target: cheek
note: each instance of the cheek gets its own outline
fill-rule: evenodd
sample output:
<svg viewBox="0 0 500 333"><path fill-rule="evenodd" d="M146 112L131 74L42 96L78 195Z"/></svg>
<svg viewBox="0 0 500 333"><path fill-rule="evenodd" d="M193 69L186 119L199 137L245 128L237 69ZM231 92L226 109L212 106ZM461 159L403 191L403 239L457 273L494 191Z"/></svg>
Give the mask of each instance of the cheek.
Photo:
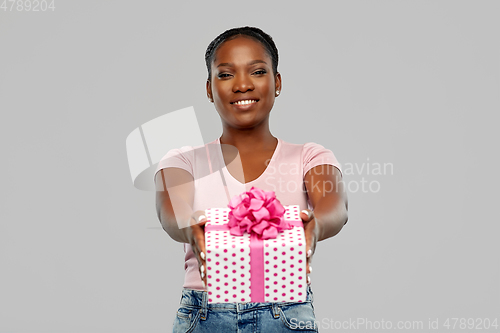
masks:
<svg viewBox="0 0 500 333"><path fill-rule="evenodd" d="M261 87L261 91L262 91L267 93L267 98L270 102L274 96L275 91L274 82L265 82Z"/></svg>
<svg viewBox="0 0 500 333"><path fill-rule="evenodd" d="M266 82L266 87L270 93L272 93L274 96L275 88L275 84L274 80L269 80L271 81Z"/></svg>
<svg viewBox="0 0 500 333"><path fill-rule="evenodd" d="M222 84L217 84L217 85L212 87L212 90L214 94L220 98L225 98L225 96L227 96L231 89L229 86Z"/></svg>

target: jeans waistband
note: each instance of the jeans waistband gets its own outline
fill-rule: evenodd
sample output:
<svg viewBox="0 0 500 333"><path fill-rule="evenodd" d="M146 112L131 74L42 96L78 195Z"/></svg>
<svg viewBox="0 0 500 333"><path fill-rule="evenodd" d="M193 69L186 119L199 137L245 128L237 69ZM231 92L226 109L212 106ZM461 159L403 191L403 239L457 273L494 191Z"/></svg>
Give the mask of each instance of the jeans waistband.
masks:
<svg viewBox="0 0 500 333"><path fill-rule="evenodd" d="M279 306L283 306L301 303L313 302L313 293L310 285L307 285L307 296L305 302L264 302L260 303L250 302L226 303L208 303L208 293L204 290L197 290L185 288L182 290L182 294L180 302L181 305L190 306L200 308L202 313L201 317L204 321L208 309L221 310L233 310L238 312L245 311L261 307L271 307L274 309Z"/></svg>

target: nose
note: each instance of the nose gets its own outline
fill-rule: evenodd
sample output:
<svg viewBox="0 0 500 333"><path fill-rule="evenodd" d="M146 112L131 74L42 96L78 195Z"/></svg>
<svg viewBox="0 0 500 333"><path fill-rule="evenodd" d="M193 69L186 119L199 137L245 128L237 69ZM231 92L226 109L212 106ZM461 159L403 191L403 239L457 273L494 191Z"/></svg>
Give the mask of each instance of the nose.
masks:
<svg viewBox="0 0 500 333"><path fill-rule="evenodd" d="M252 81L250 75L246 74L239 74L235 76L233 88L233 92L245 92L250 90L250 91L254 89L254 86Z"/></svg>

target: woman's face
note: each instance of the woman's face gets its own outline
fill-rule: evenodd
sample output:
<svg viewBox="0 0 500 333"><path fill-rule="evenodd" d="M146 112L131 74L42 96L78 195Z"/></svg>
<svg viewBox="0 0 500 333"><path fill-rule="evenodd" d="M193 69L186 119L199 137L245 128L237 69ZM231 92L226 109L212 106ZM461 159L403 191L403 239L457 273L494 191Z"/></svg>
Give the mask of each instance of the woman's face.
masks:
<svg viewBox="0 0 500 333"><path fill-rule="evenodd" d="M211 80L207 82L207 95L212 99L223 122L227 125L237 128L247 128L254 127L267 119L274 103L276 91L281 91L281 78L279 72L275 77L272 70L272 61L262 44L250 38L244 37L237 37L220 45L216 52L212 68Z"/></svg>

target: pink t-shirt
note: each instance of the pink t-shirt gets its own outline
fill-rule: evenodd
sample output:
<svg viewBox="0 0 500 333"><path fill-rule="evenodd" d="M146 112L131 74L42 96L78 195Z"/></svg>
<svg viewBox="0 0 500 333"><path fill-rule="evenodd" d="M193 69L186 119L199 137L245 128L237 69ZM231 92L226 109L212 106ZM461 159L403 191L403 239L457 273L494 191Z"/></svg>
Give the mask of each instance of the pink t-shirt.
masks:
<svg viewBox="0 0 500 333"><path fill-rule="evenodd" d="M249 190L254 186L266 191L274 191L278 200L284 205L299 205L301 210L312 207L307 195L304 179L305 173L317 165L326 164L334 165L341 172L341 167L332 151L316 143L294 144L286 142L278 138L278 145L263 174L253 181L243 184L233 177L225 166L219 138L202 146L185 146L178 149L171 149L160 161L154 174L163 168L174 167L184 169L193 175L195 188L193 211L219 207L227 208L229 198ZM198 263L190 244L184 242L185 262L185 277L183 287L198 290L206 290L201 279L198 267Z"/></svg>

